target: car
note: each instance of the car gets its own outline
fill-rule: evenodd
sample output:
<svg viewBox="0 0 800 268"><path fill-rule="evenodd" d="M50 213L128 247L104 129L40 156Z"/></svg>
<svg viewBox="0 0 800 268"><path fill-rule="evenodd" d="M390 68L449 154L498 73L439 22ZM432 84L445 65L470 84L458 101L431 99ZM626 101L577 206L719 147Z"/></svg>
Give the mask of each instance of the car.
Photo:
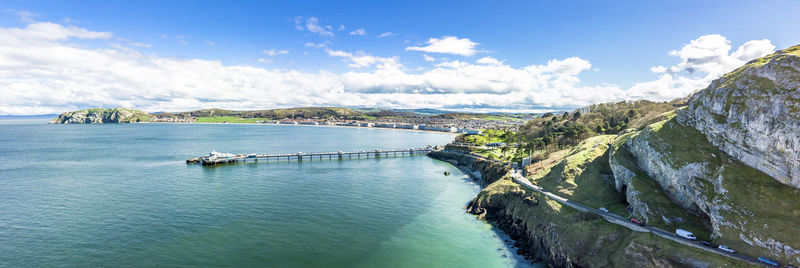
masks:
<svg viewBox="0 0 800 268"><path fill-rule="evenodd" d="M697 239L695 235L691 232L686 230L680 229L676 229L675 233L679 236L690 240L695 240Z"/></svg>
<svg viewBox="0 0 800 268"><path fill-rule="evenodd" d="M636 218L631 218L630 221L640 226L644 226L644 223L638 219Z"/></svg>
<svg viewBox="0 0 800 268"><path fill-rule="evenodd" d="M712 248L716 248L719 246L711 242L707 241L701 241L701 245L702 244L705 246Z"/></svg>
<svg viewBox="0 0 800 268"><path fill-rule="evenodd" d="M607 213L609 213L609 210L603 207L599 208L600 211Z"/></svg>
<svg viewBox="0 0 800 268"><path fill-rule="evenodd" d="M761 262L766 264L772 266L778 267L779 265L780 264L775 261L764 257L758 257L757 259Z"/></svg>
<svg viewBox="0 0 800 268"><path fill-rule="evenodd" d="M719 245L718 248L719 249L726 252L731 253L735 253L736 251L724 245Z"/></svg>

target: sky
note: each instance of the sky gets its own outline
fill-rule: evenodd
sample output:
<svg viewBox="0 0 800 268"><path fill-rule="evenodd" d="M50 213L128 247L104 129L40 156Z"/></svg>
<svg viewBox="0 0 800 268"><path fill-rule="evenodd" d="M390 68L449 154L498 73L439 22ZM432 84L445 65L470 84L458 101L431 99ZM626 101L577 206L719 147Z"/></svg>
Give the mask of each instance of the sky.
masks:
<svg viewBox="0 0 800 268"><path fill-rule="evenodd" d="M478 112L537 112L571 109L602 102L645 99L663 101L684 97L707 86L713 80L754 58L800 43L800 1L562 1L105 1L5 1L0 1L0 115L48 114L95 107L126 107L152 112L218 108L246 110L309 106L337 106L395 108L431 108Z"/></svg>

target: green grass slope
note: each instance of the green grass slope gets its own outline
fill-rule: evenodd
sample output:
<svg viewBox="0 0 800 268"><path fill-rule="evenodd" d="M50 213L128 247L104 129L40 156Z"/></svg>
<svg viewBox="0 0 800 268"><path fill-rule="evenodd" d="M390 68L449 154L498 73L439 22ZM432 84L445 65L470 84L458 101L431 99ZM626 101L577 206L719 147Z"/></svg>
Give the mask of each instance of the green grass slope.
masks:
<svg viewBox="0 0 800 268"><path fill-rule="evenodd" d="M795 265L800 263L800 255L788 252L786 246L800 250L800 229L797 225L800 218L800 190L780 183L767 175L736 160L719 150L708 141L703 134L692 128L683 126L673 118L648 126L644 131L646 135L640 134L638 138L646 138L648 143L664 157L658 161L664 161L677 170L690 163L705 163L708 173L689 178L692 185L698 185L709 204L705 212L716 211L725 219L715 225L715 243L728 245L752 256L770 256L785 262L791 261ZM721 187L715 187L712 182L716 180L721 180Z"/></svg>

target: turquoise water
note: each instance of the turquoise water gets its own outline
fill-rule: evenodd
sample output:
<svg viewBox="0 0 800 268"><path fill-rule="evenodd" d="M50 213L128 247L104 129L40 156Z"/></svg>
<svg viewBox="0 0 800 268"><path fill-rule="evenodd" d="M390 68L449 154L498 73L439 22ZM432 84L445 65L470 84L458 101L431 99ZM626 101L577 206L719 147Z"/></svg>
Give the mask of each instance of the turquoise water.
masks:
<svg viewBox="0 0 800 268"><path fill-rule="evenodd" d="M261 266L284 267L504 267L525 265L503 241L502 235L488 224L464 212L464 206L480 190L468 177L449 164L423 156L349 160L263 162L210 168L185 164L184 160L213 150L236 153L277 153L408 148L449 142L453 136L446 134L374 129L252 125L202 125L156 124L115 125L49 125L40 120L2 120L0 124L0 266ZM453 172L451 176L441 175L446 170Z"/></svg>

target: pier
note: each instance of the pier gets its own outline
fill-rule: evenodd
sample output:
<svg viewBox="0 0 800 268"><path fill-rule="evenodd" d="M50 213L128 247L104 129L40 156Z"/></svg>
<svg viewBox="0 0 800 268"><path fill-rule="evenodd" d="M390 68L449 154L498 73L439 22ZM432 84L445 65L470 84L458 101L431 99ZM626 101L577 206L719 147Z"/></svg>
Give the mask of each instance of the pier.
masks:
<svg viewBox="0 0 800 268"><path fill-rule="evenodd" d="M186 163L198 163L204 166L210 166L249 161L247 160L256 161L284 160L291 161L300 161L307 160L312 161L316 159L322 160L327 159L331 160L336 159L342 159L365 158L372 157L377 158L389 156L397 156L421 154L426 154L434 150L434 147L426 147L424 148L415 148L392 150L378 150L360 151L342 152L344 151L328 152L304 153L303 152L282 154L232 154L212 152L211 154L196 158L187 159Z"/></svg>

